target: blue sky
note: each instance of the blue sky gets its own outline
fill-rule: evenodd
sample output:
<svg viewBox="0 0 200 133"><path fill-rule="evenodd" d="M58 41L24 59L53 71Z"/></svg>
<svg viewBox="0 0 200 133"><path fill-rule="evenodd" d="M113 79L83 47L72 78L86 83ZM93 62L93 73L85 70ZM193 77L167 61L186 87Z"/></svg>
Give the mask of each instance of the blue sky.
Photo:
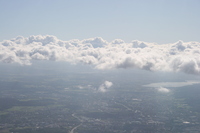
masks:
<svg viewBox="0 0 200 133"><path fill-rule="evenodd" d="M56 35L60 40L83 39L94 37L101 37L107 41L111 41L115 39L121 39L129 42L132 40L138 40L150 42L165 43L171 43L179 40L188 41L200 41L199 34L200 36L200 1L198 0L0 0L0 16L1 20L0 27L0 41L13 38L19 35L27 37L31 35Z"/></svg>

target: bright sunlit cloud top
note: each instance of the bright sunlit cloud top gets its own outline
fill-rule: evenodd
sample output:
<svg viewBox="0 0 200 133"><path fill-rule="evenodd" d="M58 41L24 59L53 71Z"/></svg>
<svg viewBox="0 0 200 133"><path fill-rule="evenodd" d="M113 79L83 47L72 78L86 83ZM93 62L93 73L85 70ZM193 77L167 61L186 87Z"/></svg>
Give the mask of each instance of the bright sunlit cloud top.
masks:
<svg viewBox="0 0 200 133"><path fill-rule="evenodd" d="M182 72L192 74L200 74L200 42L187 42L179 41L174 43L166 44L162 44L151 43L135 40L128 43L120 39L116 39L110 42L105 40L100 37L86 39L80 40L76 39L67 41L63 41L54 36L47 35L45 36L38 35L36 36L31 36L27 38L22 36L1 42L0 43L0 61L6 63L17 63L21 64L30 65L32 60L43 60L60 61L64 61L69 62L74 64L79 63L88 64L93 66L98 69L118 69L122 68L125 69L134 68L147 70L152 71L168 71Z"/></svg>

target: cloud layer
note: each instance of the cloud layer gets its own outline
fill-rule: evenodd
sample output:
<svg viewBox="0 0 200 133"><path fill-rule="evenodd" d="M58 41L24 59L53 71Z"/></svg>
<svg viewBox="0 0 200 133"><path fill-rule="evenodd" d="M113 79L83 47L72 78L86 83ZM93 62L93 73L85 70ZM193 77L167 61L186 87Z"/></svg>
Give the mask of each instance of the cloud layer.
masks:
<svg viewBox="0 0 200 133"><path fill-rule="evenodd" d="M111 42L108 42L99 37L81 40L73 39L75 40L64 41L60 40L54 36L47 35L45 36L38 35L36 36L31 36L27 38L20 36L16 38L9 40L5 40L2 42L0 42L0 61L6 63L19 63L25 65L30 65L32 60L43 60L62 61L66 61L72 63L79 63L90 64L94 66L95 68L100 69L135 68L148 70L153 71L168 71L183 72L193 74L200 74L200 42L185 42L179 41L174 43L168 44L163 44L149 43L135 40L129 43L124 42L123 40L117 39Z"/></svg>

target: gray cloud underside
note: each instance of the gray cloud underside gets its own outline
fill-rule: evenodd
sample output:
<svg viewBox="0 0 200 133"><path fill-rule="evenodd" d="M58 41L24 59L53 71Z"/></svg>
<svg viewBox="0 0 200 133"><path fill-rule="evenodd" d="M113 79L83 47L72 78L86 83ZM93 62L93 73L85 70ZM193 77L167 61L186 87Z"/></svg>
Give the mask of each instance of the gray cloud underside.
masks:
<svg viewBox="0 0 200 133"><path fill-rule="evenodd" d="M27 38L20 36L16 38L10 40L6 40L0 43L0 61L6 63L19 63L25 65L30 65L32 60L45 60L62 61L66 61L72 63L81 63L94 65L93 66L98 69L129 68L136 68L148 70L153 71L168 71L183 72L193 74L200 74L200 42L185 42L179 41L174 43L168 44L163 44L149 43L135 40L129 43L124 42L123 40L117 39L111 42L108 42L99 37L81 40L73 39L75 40L63 41L58 39L54 36L47 35L45 36L38 35L36 36L31 36Z"/></svg>

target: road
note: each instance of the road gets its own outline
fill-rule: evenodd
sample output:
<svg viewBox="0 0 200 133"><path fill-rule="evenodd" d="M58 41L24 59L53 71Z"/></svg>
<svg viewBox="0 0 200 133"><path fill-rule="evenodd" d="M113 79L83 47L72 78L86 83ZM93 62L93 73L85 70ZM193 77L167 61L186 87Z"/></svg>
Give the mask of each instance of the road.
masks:
<svg viewBox="0 0 200 133"><path fill-rule="evenodd" d="M132 109L128 107L123 104L116 102L115 103L122 106L128 110L135 111L133 110Z"/></svg>
<svg viewBox="0 0 200 133"><path fill-rule="evenodd" d="M74 133L74 129L75 131L79 126L83 125L82 124L82 120L74 114L72 114L73 117L77 119L81 122L81 124L78 125L71 129L72 130L68 133Z"/></svg>
<svg viewBox="0 0 200 133"><path fill-rule="evenodd" d="M75 130L80 126L82 125L82 123L78 125L73 128L69 133L74 133L74 129Z"/></svg>

